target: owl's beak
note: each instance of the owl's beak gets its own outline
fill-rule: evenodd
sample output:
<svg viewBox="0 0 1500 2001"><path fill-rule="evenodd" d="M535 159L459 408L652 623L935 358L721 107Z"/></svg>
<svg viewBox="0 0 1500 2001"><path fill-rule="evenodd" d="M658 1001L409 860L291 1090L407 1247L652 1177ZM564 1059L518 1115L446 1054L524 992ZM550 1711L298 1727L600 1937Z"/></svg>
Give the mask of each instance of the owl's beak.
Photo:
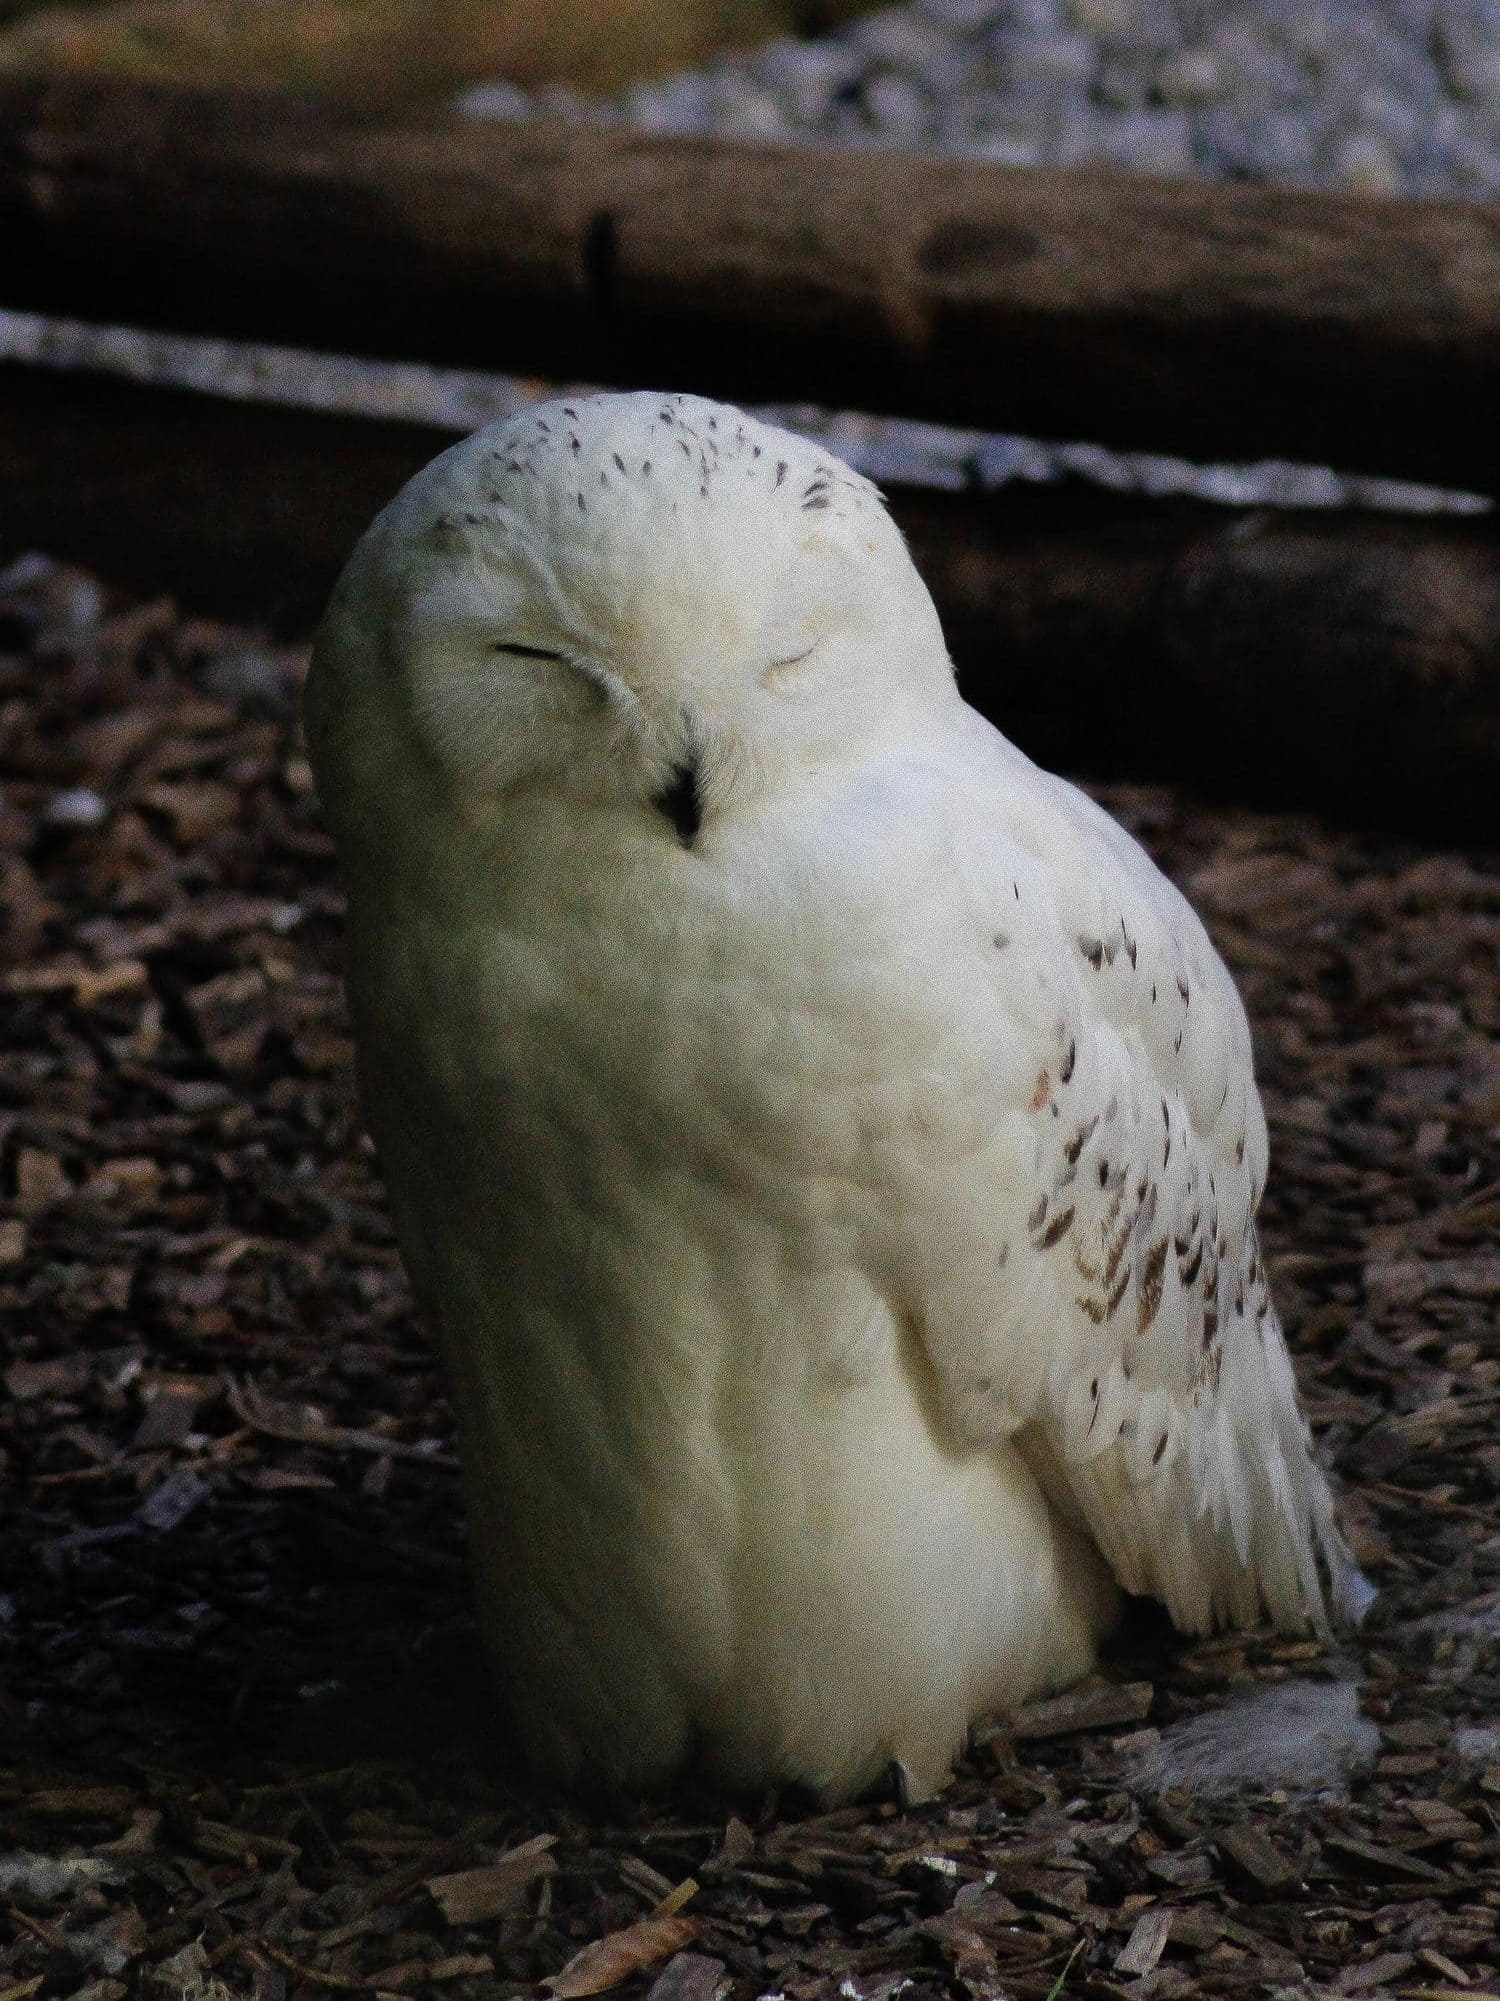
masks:
<svg viewBox="0 0 1500 2001"><path fill-rule="evenodd" d="M696 757L678 765L674 769L671 779L652 799L652 806L671 823L684 847L691 848L700 828L702 820L702 803Z"/></svg>

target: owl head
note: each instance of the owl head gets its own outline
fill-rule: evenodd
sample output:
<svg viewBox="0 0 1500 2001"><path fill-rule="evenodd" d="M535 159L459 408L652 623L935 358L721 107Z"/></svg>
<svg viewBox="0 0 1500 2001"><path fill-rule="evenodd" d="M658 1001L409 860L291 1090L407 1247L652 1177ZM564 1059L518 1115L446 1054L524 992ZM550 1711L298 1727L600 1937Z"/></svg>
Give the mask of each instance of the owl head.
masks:
<svg viewBox="0 0 1500 2001"><path fill-rule="evenodd" d="M633 392L546 403L467 438L422 470L373 522L344 571L318 637L308 698L309 742L332 809L355 794L373 806L415 759L438 795L479 818L542 788L629 811L676 800L693 816L723 809L732 793L784 781L909 721L914 706L956 697L935 609L875 488L821 447L725 406L690 396Z"/></svg>

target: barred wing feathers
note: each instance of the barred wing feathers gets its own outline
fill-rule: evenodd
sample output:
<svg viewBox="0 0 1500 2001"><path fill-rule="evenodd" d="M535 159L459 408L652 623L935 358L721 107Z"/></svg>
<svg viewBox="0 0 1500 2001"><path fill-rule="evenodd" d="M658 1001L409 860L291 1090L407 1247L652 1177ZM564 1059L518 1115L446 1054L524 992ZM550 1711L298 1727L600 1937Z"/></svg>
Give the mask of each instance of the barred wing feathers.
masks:
<svg viewBox="0 0 1500 2001"><path fill-rule="evenodd" d="M968 953L983 961L989 994L957 1067L991 1101L976 1148L972 1102L955 1124L951 1179L924 1170L904 1212L929 1224L932 1248L909 1243L910 1300L950 1423L970 1438L1009 1436L1060 1510L1085 1525L1126 1589L1159 1597L1184 1631L1255 1622L1264 1609L1283 1630L1320 1630L1358 1613L1363 1584L1338 1536L1326 1480L1314 1460L1283 1333L1270 1297L1254 1220L1267 1174L1266 1134L1240 996L1193 911L1125 832L1086 799L978 724L969 737L949 852L961 880Z"/></svg>

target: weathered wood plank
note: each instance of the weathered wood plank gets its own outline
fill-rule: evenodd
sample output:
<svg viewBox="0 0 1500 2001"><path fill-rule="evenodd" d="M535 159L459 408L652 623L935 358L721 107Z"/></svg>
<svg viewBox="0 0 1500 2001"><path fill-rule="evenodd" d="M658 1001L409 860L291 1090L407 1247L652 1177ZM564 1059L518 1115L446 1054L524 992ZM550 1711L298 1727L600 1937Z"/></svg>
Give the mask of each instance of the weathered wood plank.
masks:
<svg viewBox="0 0 1500 2001"><path fill-rule="evenodd" d="M1302 803L1364 821L1500 841L1500 541L1490 521L1307 513L1257 515L1084 492L1025 492L982 496L895 489L890 502L938 603L966 694L1037 758L1075 773L1172 778L1219 797ZM0 366L0 555L40 546L137 588L170 590L194 608L306 631L359 532L406 478L452 438L440 429L251 404L110 378Z"/></svg>
<svg viewBox="0 0 1500 2001"><path fill-rule="evenodd" d="M926 156L820 150L536 123L369 130L295 103L76 81L0 89L0 303L131 323L585 379L694 388L739 399L802 398L1221 460L1276 455L1490 489L1500 468L1500 213L1492 208L1006 167Z"/></svg>

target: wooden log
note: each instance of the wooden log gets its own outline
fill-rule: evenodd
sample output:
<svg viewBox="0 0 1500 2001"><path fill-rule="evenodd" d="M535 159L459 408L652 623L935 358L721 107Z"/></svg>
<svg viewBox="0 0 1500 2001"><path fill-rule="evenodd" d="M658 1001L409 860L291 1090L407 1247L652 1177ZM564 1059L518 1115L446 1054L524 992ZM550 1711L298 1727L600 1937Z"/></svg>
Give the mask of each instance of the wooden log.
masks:
<svg viewBox="0 0 1500 2001"><path fill-rule="evenodd" d="M970 495L895 488L889 498L940 609L965 693L1040 761L1078 774L1174 780L1201 794L1264 803L1300 803L1347 819L1496 843L1500 833L1500 538L1489 520L1312 513L1253 513L1063 489ZM246 403L102 376L67 375L0 365L0 557L39 546L136 589L172 591L188 608L306 632L359 531L405 479L452 438L443 429Z"/></svg>
<svg viewBox="0 0 1500 2001"><path fill-rule="evenodd" d="M278 98L247 99L82 81L0 89L0 303L103 320L605 382L693 388L742 400L804 399L1219 460L1276 456L1492 490L1500 468L1500 215L1493 209L1070 171L1037 173L974 160L754 144L532 122L369 130Z"/></svg>

